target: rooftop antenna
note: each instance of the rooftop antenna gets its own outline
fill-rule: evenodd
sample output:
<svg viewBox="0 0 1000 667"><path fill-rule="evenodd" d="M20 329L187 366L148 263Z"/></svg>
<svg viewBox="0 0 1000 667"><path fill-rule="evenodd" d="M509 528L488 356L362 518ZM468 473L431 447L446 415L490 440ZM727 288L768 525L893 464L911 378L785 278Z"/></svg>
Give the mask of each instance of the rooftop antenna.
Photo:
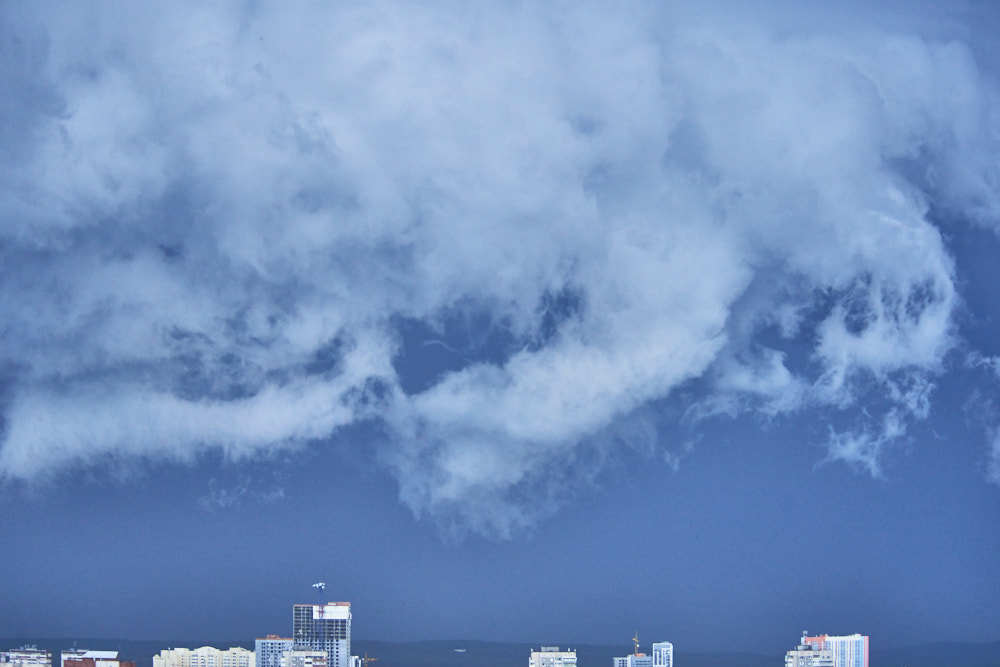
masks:
<svg viewBox="0 0 1000 667"><path fill-rule="evenodd" d="M637 630L632 640L634 644L634 653L637 657L639 654L639 642Z"/></svg>

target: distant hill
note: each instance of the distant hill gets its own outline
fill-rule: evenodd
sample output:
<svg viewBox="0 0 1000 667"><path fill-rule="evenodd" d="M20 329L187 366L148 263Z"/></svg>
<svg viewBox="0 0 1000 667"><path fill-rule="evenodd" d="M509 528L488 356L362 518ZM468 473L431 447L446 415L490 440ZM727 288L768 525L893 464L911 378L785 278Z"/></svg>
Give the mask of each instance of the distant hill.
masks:
<svg viewBox="0 0 1000 667"><path fill-rule="evenodd" d="M375 667L525 667L531 644L477 641L443 640L412 642L391 642L359 639L352 642L352 652L379 657ZM890 650L872 650L871 667L1000 667L1000 642L986 643L935 643ZM162 649L179 646L192 648L207 645L223 648L237 646L253 649L253 642L244 640L159 640L35 638L0 638L0 650L18 647L26 643L50 650L55 658L54 667L58 667L58 653L74 646L98 650L118 650L122 658L136 661L137 667L152 667L152 657ZM678 650L675 655L676 667L783 667L783 654L726 653L687 652ZM577 650L580 667L611 667L611 658L628 652L629 646L571 644L565 645Z"/></svg>

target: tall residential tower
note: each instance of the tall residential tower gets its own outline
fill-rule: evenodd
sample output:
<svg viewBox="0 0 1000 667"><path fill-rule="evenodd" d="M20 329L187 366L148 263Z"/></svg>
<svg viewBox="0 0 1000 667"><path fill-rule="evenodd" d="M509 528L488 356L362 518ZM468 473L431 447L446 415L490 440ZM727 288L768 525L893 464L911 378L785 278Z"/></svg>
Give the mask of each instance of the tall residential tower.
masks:
<svg viewBox="0 0 1000 667"><path fill-rule="evenodd" d="M351 615L351 602L331 602L326 604L296 604L293 608L293 626L292 638L296 650L327 651L327 667L350 667Z"/></svg>
<svg viewBox="0 0 1000 667"><path fill-rule="evenodd" d="M653 667L673 667L673 646L671 642L657 642L652 644L652 663Z"/></svg>
<svg viewBox="0 0 1000 667"><path fill-rule="evenodd" d="M867 635L856 634L844 636L834 636L828 635L808 636L804 634L802 640L802 644L812 646L819 650L830 650L834 667L869 667L869 639Z"/></svg>

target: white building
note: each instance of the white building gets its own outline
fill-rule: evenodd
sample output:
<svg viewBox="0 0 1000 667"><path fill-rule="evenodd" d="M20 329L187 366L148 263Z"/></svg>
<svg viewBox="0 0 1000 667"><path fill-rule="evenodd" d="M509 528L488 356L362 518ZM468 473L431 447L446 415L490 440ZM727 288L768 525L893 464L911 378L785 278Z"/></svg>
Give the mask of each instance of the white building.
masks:
<svg viewBox="0 0 1000 667"><path fill-rule="evenodd" d="M652 657L643 653L634 653L626 656L613 658L613 663L614 667L652 667L653 663Z"/></svg>
<svg viewBox="0 0 1000 667"><path fill-rule="evenodd" d="M828 649L820 649L819 647L808 644L800 644L796 648L786 652L785 661L785 667L834 667L834 661L832 651Z"/></svg>
<svg viewBox="0 0 1000 667"><path fill-rule="evenodd" d="M208 646L204 646L196 649L181 648L167 649L162 650L159 655L153 657L153 667L256 667L255 652L239 647L233 647L223 650Z"/></svg>
<svg viewBox="0 0 1000 667"><path fill-rule="evenodd" d="M34 646L25 645L20 648L7 651L0 652L0 663L6 667L51 667L51 651L39 649Z"/></svg>
<svg viewBox="0 0 1000 667"><path fill-rule="evenodd" d="M326 651L304 650L292 650L284 653L281 658L280 667L328 667L328 656Z"/></svg>
<svg viewBox="0 0 1000 667"><path fill-rule="evenodd" d="M673 667L673 646L671 642L657 642L652 644L652 663L653 667Z"/></svg>
<svg viewBox="0 0 1000 667"><path fill-rule="evenodd" d="M293 650L294 639L290 638L284 638L274 634L270 634L263 638L257 638L255 641L255 659L256 663L255 667L281 667L281 657L285 653Z"/></svg>
<svg viewBox="0 0 1000 667"><path fill-rule="evenodd" d="M867 635L856 634L839 636L831 635L822 635L810 636L804 632L802 637L801 644L810 646L819 650L829 650L832 656L834 667L869 667L869 639Z"/></svg>
<svg viewBox="0 0 1000 667"><path fill-rule="evenodd" d="M326 604L297 604L293 606L293 639L296 650L326 651L328 667L349 667L351 655L350 651L351 633L351 602L330 602Z"/></svg>
<svg viewBox="0 0 1000 667"><path fill-rule="evenodd" d="M539 651L531 650L529 657L529 667L576 667L577 663L577 657L576 652L571 650L561 651L558 646L541 646Z"/></svg>
<svg viewBox="0 0 1000 667"><path fill-rule="evenodd" d="M120 667L120 662L118 658L118 651L101 651L81 649L70 649L61 652L61 667Z"/></svg>

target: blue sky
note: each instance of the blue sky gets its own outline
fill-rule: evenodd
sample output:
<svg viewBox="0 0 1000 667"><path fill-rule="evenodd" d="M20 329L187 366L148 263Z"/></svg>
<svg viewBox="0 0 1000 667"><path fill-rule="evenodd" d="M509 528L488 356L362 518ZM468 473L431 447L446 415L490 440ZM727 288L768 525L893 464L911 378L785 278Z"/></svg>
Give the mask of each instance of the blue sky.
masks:
<svg viewBox="0 0 1000 667"><path fill-rule="evenodd" d="M19 544L2 555L0 628L23 635L247 637L286 629L289 606L323 578L332 597L354 601L357 636L382 639L467 638L627 644L632 632L708 649L724 634L747 649L778 650L801 631L868 632L883 646L930 640L994 640L1000 580L1000 363L994 290L1000 241L1000 95L995 12L988 4L887 3L877 10L796 3L677 5L635 2L618 7L574 3L545 5L374 3L366 7L232 3L135 8L103 3L9 5L0 10L0 146L0 532Z"/></svg>

